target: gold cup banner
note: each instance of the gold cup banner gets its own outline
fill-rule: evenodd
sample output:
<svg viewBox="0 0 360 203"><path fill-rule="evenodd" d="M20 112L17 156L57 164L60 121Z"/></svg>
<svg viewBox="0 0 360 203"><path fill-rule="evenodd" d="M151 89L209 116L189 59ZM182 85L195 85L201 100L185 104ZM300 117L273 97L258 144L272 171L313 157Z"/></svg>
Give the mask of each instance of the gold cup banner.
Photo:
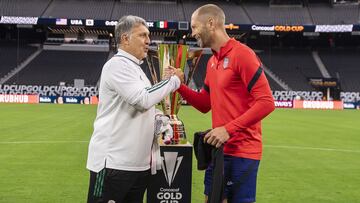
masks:
<svg viewBox="0 0 360 203"><path fill-rule="evenodd" d="M159 77L162 78L164 74L165 69L171 66L176 68L180 68L184 73L187 71L185 79L185 84L188 86L192 78L197 67L202 54L202 50L190 51L188 45L175 44L160 44L157 51L151 50L148 54L147 61L151 74L154 84L159 82ZM173 144L186 143L186 136L184 126L182 121L178 119L177 115L180 109L182 102L181 96L177 92L173 92L162 100L161 104L164 114L170 116L170 123L173 128L174 133L173 138ZM188 69L186 70L186 66Z"/></svg>

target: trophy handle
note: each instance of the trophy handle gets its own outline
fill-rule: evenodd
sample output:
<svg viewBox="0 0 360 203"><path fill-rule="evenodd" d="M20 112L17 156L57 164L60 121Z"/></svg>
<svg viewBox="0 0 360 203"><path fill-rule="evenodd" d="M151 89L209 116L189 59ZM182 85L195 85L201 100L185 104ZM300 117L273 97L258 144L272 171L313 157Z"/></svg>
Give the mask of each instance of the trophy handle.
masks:
<svg viewBox="0 0 360 203"><path fill-rule="evenodd" d="M193 61L189 67L188 77L187 77L185 85L188 86L191 80L192 79L196 69L197 69L199 61L200 61L202 54L203 50L198 50L190 52L189 53L189 59Z"/></svg>
<svg viewBox="0 0 360 203"><path fill-rule="evenodd" d="M153 82L153 85L157 83L158 83L159 80L158 80L156 72L154 65L154 60L152 59L157 58L158 58L158 56L157 51L149 49L148 54L146 58L146 59L150 72Z"/></svg>

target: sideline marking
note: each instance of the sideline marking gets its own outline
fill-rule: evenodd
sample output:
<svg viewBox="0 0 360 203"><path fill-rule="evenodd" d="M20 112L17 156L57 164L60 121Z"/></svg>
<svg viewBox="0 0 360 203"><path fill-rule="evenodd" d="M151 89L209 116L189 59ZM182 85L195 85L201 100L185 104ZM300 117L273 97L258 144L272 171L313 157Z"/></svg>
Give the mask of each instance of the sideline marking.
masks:
<svg viewBox="0 0 360 203"><path fill-rule="evenodd" d="M87 143L90 141L74 141L68 140L70 141L14 141L4 142L0 142L0 144L49 144L66 143Z"/></svg>
<svg viewBox="0 0 360 203"><path fill-rule="evenodd" d="M328 151L343 152L360 153L360 151L358 150L352 150L342 149L326 148L309 147L296 146L292 146L276 145L264 145L264 147L275 148L291 149L295 149L310 150Z"/></svg>
<svg viewBox="0 0 360 203"><path fill-rule="evenodd" d="M264 145L264 147L272 148L291 149L311 150L328 151L343 152L360 153L360 150L350 150L344 149L326 148L308 147L296 146L276 145ZM89 143L89 141L83 141L77 140L79 141L73 140L74 141L68 140L70 141L14 141L4 142L0 142L0 144L50 144L69 143Z"/></svg>

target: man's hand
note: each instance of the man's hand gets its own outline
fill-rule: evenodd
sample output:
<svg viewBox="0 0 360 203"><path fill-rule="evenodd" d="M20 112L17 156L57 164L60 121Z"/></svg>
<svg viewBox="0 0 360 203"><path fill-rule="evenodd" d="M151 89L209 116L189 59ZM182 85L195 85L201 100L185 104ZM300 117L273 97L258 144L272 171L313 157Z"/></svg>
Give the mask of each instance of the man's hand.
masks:
<svg viewBox="0 0 360 203"><path fill-rule="evenodd" d="M206 142L211 145L216 146L214 147L218 148L227 141L230 137L230 136L226 130L225 127L218 127L213 129L205 135L204 140Z"/></svg>
<svg viewBox="0 0 360 203"><path fill-rule="evenodd" d="M163 74L163 79L167 79L174 75L175 75L180 79L181 83L184 83L184 75L183 71L179 68L175 68L171 66L167 67L169 68L166 68Z"/></svg>
<svg viewBox="0 0 360 203"><path fill-rule="evenodd" d="M162 76L162 80L164 80L168 79L175 74L175 68L174 68L170 66L167 68L165 68Z"/></svg>
<svg viewBox="0 0 360 203"><path fill-rule="evenodd" d="M180 79L181 83L184 83L184 75L183 71L179 68L175 69L175 70L174 74Z"/></svg>

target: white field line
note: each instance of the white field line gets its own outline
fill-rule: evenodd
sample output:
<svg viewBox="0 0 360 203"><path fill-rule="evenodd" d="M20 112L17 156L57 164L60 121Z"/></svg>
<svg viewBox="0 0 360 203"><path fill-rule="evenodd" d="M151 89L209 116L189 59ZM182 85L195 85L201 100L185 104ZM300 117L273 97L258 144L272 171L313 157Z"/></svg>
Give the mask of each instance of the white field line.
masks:
<svg viewBox="0 0 360 203"><path fill-rule="evenodd" d="M89 143L89 141L82 141L71 140L67 141L12 141L4 142L0 142L0 144L51 144L68 143Z"/></svg>
<svg viewBox="0 0 360 203"><path fill-rule="evenodd" d="M359 153L360 153L360 150L349 150L345 149L327 148L309 147L297 146L293 146L275 145L264 145L265 148L274 148L291 149L309 150L327 151L342 152Z"/></svg>
<svg viewBox="0 0 360 203"><path fill-rule="evenodd" d="M291 149L309 150L328 151L341 152L360 153L360 150L349 150L345 149L325 148L311 147L295 146L275 145L264 145L265 148L272 148ZM89 141L74 140L71 140L67 141L14 141L4 142L0 142L0 144L52 144L71 143L89 143Z"/></svg>

